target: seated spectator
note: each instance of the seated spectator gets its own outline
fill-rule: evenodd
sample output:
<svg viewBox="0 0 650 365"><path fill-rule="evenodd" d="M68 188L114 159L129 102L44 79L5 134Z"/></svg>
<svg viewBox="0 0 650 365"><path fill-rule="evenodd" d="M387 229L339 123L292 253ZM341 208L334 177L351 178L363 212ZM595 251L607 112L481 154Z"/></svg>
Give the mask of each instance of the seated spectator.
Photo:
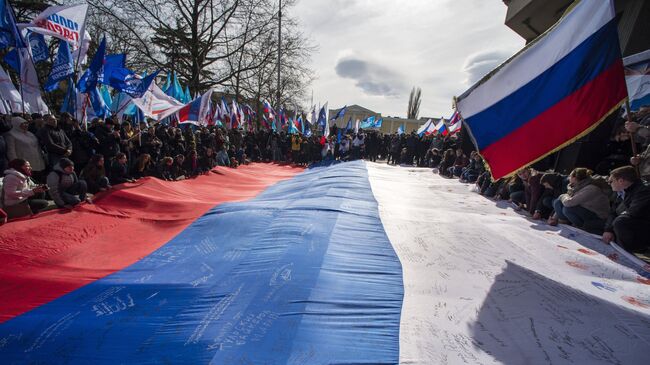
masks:
<svg viewBox="0 0 650 365"><path fill-rule="evenodd" d="M465 168L463 170L460 177L460 181L464 183L472 183L476 182L479 176L484 172L485 172L485 168L482 157L476 151L472 151L470 157L469 165Z"/></svg>
<svg viewBox="0 0 650 365"><path fill-rule="evenodd" d="M645 252L650 245L650 234L648 234L650 222L650 186L641 180L632 166L626 166L615 169L611 172L608 180L613 191L617 193L618 197L609 214L602 238L606 244L613 240L627 250L633 252Z"/></svg>
<svg viewBox="0 0 650 365"><path fill-rule="evenodd" d="M184 155L180 154L178 154L175 158L172 167L172 174L173 180L182 180L188 177L188 173L185 169L184 167L185 159Z"/></svg>
<svg viewBox="0 0 650 365"><path fill-rule="evenodd" d="M236 158L235 157L231 157L230 160L230 164L228 165L232 168L236 168L240 165L239 164Z"/></svg>
<svg viewBox="0 0 650 365"><path fill-rule="evenodd" d="M137 179L149 176L154 176L155 174L152 158L151 160L151 155L145 153L140 155L139 155L134 164L131 170L130 174L132 178Z"/></svg>
<svg viewBox="0 0 650 365"><path fill-rule="evenodd" d="M229 166L230 164L230 159L228 155L228 150L226 144L223 144L221 149L219 151L216 156L216 161L219 166ZM273 159L276 161L278 160Z"/></svg>
<svg viewBox="0 0 650 365"><path fill-rule="evenodd" d="M47 183L50 195L58 207L71 208L83 201L92 202L87 196L87 185L85 181L78 178L74 170L74 163L63 156L54 167L52 172L47 176Z"/></svg>
<svg viewBox="0 0 650 365"><path fill-rule="evenodd" d="M468 166L469 160L464 153L462 149L458 148L456 151L456 156L454 160L453 166L448 168L448 176L453 177L460 177L463 169Z"/></svg>
<svg viewBox="0 0 650 365"><path fill-rule="evenodd" d="M567 193L560 195L553 203L556 219L551 219L551 225L555 225L559 221L569 222L574 226L592 233L601 234L609 211L609 200L607 192L597 185L591 175L592 171L585 168L576 168L569 175L569 183Z"/></svg>
<svg viewBox="0 0 650 365"><path fill-rule="evenodd" d="M116 154L115 158L111 164L110 173L110 179L113 184L120 184L128 182L134 182L135 180L130 176L128 172L127 157L125 153L120 152Z"/></svg>
<svg viewBox="0 0 650 365"><path fill-rule="evenodd" d="M201 172L199 161L198 154L196 150L191 150L188 156L185 160L183 165L188 177L193 177L198 176Z"/></svg>
<svg viewBox="0 0 650 365"><path fill-rule="evenodd" d="M253 144L251 148L249 156L250 156L250 161L255 162L261 162L262 160L262 153L258 145L259 144ZM306 152L305 148L307 147L307 143L304 139L301 145L301 150L300 152L303 159L304 161L305 159Z"/></svg>
<svg viewBox="0 0 650 365"><path fill-rule="evenodd" d="M20 117L11 117L12 130L5 135L7 147L7 157L9 161L16 159L20 159L30 162L32 170L32 175L37 181L44 182L46 169L46 164L41 147L37 137L33 133L28 130L29 123L24 119Z"/></svg>
<svg viewBox="0 0 650 365"><path fill-rule="evenodd" d="M174 181L173 173L173 169L174 159L168 156L161 159L157 169L157 177L163 180L170 181Z"/></svg>
<svg viewBox="0 0 650 365"><path fill-rule="evenodd" d="M106 175L104 155L98 154L94 154L91 158L88 164L84 168L81 173L81 178L87 183L89 193L95 194L101 191L105 191L111 188L108 177Z"/></svg>
<svg viewBox="0 0 650 365"><path fill-rule="evenodd" d="M212 147L207 147L199 161L200 169L203 172L208 172L212 170L216 165L217 167L217 158Z"/></svg>
<svg viewBox="0 0 650 365"><path fill-rule="evenodd" d="M544 189L540 183L541 175L536 170L529 168L524 168L516 174L520 178L524 188L522 196L519 192L513 196L511 193L511 200L517 204L518 208L525 208L532 215L534 214L536 207Z"/></svg>
<svg viewBox="0 0 650 365"><path fill-rule="evenodd" d="M500 190L495 197L497 200L501 199L505 200L509 200L517 205L517 210L522 208L525 204L526 200L525 187L520 175L516 174L509 178L507 182L505 187ZM504 193L507 191L507 198Z"/></svg>
<svg viewBox="0 0 650 365"><path fill-rule="evenodd" d="M554 213L553 201L558 198L561 194L566 193L566 189L568 184L568 176L566 179L563 175L556 173L545 173L540 177L540 182L544 189L535 209L533 216L533 219L550 219L546 222L550 224L554 222L557 218L551 215Z"/></svg>
<svg viewBox="0 0 650 365"><path fill-rule="evenodd" d="M439 174L446 177L452 177L449 174L450 169L452 168L454 163L456 159L456 155L454 154L454 150L450 148L445 151L442 158L442 161L439 166Z"/></svg>
<svg viewBox="0 0 650 365"><path fill-rule="evenodd" d="M17 218L34 214L48 206L48 202L45 198L45 192L48 186L35 184L30 177L32 172L30 162L22 159L14 159L8 163L9 170L3 171L5 175L2 182L2 188L0 192L0 208L4 210L8 219Z"/></svg>
<svg viewBox="0 0 650 365"><path fill-rule="evenodd" d="M442 158L438 149L434 148L433 148L429 150L427 154L426 159L428 162L428 166L431 168L438 168L441 162Z"/></svg>

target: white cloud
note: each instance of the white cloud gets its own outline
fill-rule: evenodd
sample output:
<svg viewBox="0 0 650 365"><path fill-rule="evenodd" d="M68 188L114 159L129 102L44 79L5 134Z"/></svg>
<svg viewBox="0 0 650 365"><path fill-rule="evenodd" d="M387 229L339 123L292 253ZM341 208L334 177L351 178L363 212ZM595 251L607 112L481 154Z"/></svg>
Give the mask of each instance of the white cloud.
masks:
<svg viewBox="0 0 650 365"><path fill-rule="evenodd" d="M368 95L376 96L395 97L399 96L405 89L405 85L402 83L401 78L397 72L393 71L388 68L368 60L364 60L353 56L350 56L339 59L335 67L336 74L341 77L355 80L358 88Z"/></svg>
<svg viewBox="0 0 650 365"><path fill-rule="evenodd" d="M422 88L422 102L420 115L433 116L449 115L451 111L451 99L468 89L468 82L480 77L523 46L524 40L504 25L506 7L501 1L469 0L411 0L403 2L388 0L301 0L292 11L292 16L298 17L307 34L319 45L319 51L312 55L311 65L319 77L313 85L315 103L329 101L329 106L338 107L348 104L358 104L386 115L405 116L411 87L418 86Z"/></svg>
<svg viewBox="0 0 650 365"><path fill-rule="evenodd" d="M467 86L471 86L482 78L512 55L512 52L504 50L487 50L468 56L466 59L462 69L466 73L467 77L464 82Z"/></svg>

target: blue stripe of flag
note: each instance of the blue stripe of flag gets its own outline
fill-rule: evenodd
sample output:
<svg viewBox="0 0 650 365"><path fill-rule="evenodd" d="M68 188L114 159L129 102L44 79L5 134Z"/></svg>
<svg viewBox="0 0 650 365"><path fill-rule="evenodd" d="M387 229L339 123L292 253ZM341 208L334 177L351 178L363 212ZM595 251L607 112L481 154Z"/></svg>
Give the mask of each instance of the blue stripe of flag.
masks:
<svg viewBox="0 0 650 365"><path fill-rule="evenodd" d="M611 66L616 60L620 59L620 51L616 21L612 20L598 31L588 38L560 61L524 86L485 110L465 119L471 130L479 149L483 149L506 136L585 85Z"/></svg>

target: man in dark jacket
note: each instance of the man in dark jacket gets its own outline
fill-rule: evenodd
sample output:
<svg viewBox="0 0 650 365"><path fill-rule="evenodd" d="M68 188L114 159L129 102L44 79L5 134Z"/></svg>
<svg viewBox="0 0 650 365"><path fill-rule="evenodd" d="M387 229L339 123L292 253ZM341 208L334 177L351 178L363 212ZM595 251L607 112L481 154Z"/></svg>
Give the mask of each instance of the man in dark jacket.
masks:
<svg viewBox="0 0 650 365"><path fill-rule="evenodd" d="M624 166L611 171L608 181L613 189L618 195L605 226L605 231L602 237L603 241L607 243L614 240L626 250L634 252L643 252L650 247L650 186L639 178L633 166Z"/></svg>
<svg viewBox="0 0 650 365"><path fill-rule="evenodd" d="M58 125L57 119L53 116L48 114L44 116L45 126L38 131L37 136L41 144L48 154L48 163L51 168L57 164L61 158L70 156L72 152L72 143L64 131Z"/></svg>

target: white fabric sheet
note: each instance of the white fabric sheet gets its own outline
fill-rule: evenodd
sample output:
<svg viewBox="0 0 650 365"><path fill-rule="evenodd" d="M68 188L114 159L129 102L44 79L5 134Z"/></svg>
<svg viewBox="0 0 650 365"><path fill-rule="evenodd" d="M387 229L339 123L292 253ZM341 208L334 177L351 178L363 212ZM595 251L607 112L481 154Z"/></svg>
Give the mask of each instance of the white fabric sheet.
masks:
<svg viewBox="0 0 650 365"><path fill-rule="evenodd" d="M442 178L428 169L407 168L367 163L372 190L378 202L383 225L402 263L405 292L400 325L400 364L648 364L650 344L650 281L639 274L642 270L591 235L565 226L553 227L525 217L506 202L494 202L470 191L471 185Z"/></svg>

